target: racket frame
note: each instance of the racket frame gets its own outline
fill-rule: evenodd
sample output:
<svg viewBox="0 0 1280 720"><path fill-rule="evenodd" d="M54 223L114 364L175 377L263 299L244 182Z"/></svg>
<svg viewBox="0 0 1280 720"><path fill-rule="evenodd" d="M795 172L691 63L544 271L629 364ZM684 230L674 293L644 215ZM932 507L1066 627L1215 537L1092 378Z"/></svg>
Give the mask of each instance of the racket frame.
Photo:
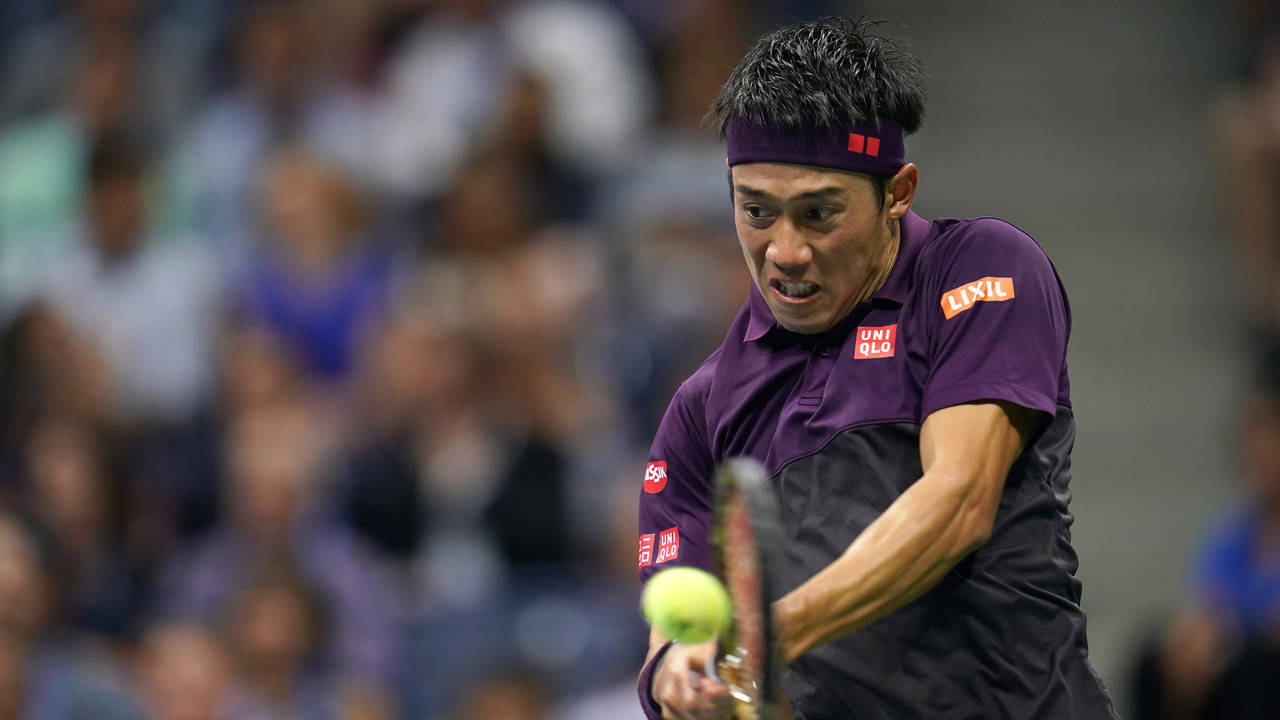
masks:
<svg viewBox="0 0 1280 720"><path fill-rule="evenodd" d="M717 576L724 580L732 598L733 588L726 573L729 556L727 525L730 504L736 497L744 501L756 545L755 558L760 576L758 601L764 626L761 630L765 649L763 676L755 693L727 682L736 701L735 715L741 720L771 720L777 713L776 699L780 692L781 660L771 604L781 593L779 573L785 560L781 519L774 491L763 467L757 461L744 457L734 457L722 462L715 474L715 510L713 538ZM722 679L734 677L743 662L738 653L738 614L735 606L733 621L722 639L716 660L716 674Z"/></svg>

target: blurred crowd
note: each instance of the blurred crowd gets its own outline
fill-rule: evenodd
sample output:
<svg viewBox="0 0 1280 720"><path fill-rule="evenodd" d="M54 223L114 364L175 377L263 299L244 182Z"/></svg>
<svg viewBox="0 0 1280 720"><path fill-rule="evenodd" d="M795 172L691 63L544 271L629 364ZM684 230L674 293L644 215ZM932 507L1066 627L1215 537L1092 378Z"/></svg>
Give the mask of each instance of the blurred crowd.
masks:
<svg viewBox="0 0 1280 720"><path fill-rule="evenodd" d="M1224 251L1234 244L1239 263L1251 337L1252 380L1230 433L1236 464L1210 482L1235 483L1237 502L1199 542L1185 593L1173 618L1139 647L1131 679L1130 698L1134 720L1264 720L1280 713L1280 558L1280 3L1275 0L1239 0L1231 4L1237 24L1235 74L1213 106L1213 126L1223 223L1227 233Z"/></svg>
<svg viewBox="0 0 1280 720"><path fill-rule="evenodd" d="M821 2L774 4L724 0L653 3L634 0L5 0L0 3L0 718L321 718L438 720L637 717L633 683L647 635L636 609L634 502L650 434L675 384L714 347L747 287L731 225L720 142L701 121L712 97L755 32L800 13L821 14Z"/></svg>

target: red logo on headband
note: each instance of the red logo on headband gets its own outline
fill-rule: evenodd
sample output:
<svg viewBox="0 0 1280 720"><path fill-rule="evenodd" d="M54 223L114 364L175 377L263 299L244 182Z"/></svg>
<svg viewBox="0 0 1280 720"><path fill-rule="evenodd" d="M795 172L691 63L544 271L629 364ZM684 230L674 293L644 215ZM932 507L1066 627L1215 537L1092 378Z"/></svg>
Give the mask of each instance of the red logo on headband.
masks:
<svg viewBox="0 0 1280 720"><path fill-rule="evenodd" d="M849 133L848 151L868 155L874 157L878 157L880 146L880 140L878 137L866 136L856 133Z"/></svg>

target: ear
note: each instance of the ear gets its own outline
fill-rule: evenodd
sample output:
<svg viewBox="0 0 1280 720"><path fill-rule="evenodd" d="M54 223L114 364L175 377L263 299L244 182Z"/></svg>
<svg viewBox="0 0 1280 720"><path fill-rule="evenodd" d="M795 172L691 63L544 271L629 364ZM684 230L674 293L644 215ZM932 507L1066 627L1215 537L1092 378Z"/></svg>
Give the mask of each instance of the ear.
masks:
<svg viewBox="0 0 1280 720"><path fill-rule="evenodd" d="M889 219L896 220L902 218L907 212L912 204L918 183L918 168L912 163L907 163L901 167L897 173L886 181L886 192L885 203Z"/></svg>

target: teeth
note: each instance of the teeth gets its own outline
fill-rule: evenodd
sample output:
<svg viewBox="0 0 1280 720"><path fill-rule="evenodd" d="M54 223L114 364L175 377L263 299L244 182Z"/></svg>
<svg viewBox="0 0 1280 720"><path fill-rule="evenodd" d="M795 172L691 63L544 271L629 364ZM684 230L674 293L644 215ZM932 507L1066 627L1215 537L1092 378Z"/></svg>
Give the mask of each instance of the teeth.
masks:
<svg viewBox="0 0 1280 720"><path fill-rule="evenodd" d="M818 289L816 284L808 282L793 282L779 281L779 285L784 294L794 297L804 297L810 295Z"/></svg>

